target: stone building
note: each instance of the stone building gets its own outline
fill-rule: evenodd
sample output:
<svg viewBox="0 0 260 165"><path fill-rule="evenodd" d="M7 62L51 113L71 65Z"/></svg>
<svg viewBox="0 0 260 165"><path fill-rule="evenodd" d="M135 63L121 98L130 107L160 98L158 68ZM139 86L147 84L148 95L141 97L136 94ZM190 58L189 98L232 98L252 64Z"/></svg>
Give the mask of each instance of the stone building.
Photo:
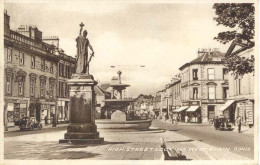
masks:
<svg viewBox="0 0 260 165"><path fill-rule="evenodd" d="M208 122L216 116L220 116L224 113L218 109L226 102L229 87L228 86L228 78L227 69L224 67L222 59L225 55L217 50L219 49L209 50L203 49L198 51L198 57L190 62L185 64L179 68L181 72L181 89L182 107L174 111L180 113L186 110L186 114L189 118L189 122Z"/></svg>
<svg viewBox="0 0 260 165"><path fill-rule="evenodd" d="M53 44L49 44L43 41L42 32L35 26L29 26L23 25L19 27L17 31L10 30L10 17L5 10L4 17L4 70L5 68L4 85L5 88L4 95L5 106L4 111L5 126L18 126L21 118L24 117L34 117L44 125L53 123L56 115L58 97L57 92L58 94L57 86L59 78L59 70L58 65L61 59L62 59L57 51L57 47ZM73 62L75 65L75 59L69 57Z"/></svg>
<svg viewBox="0 0 260 165"><path fill-rule="evenodd" d="M154 97L153 100L153 110L155 113L156 117L158 117L160 113L161 103L161 96L159 92L157 92Z"/></svg>
<svg viewBox="0 0 260 165"><path fill-rule="evenodd" d="M223 112L225 117L230 118L231 121L235 121L235 120L237 116L241 116L242 120L242 124L250 126L250 127L254 125L254 107L255 103L254 94L254 82L255 78L253 73L249 73L242 76L235 77L232 73L233 72L229 72L229 92L228 99L230 99L230 101L225 104L221 109ZM256 54L254 49L251 45L247 46L249 45L238 44L235 40L230 46L226 54L226 56L231 55L237 55L241 57L250 58L251 56Z"/></svg>
<svg viewBox="0 0 260 165"><path fill-rule="evenodd" d="M173 113L182 106L181 91L181 79L176 77L172 79L172 84L170 85L172 96L172 112L174 117L178 117L177 116L178 113ZM180 120L183 119L182 121L184 121L184 118L185 114L180 114Z"/></svg>

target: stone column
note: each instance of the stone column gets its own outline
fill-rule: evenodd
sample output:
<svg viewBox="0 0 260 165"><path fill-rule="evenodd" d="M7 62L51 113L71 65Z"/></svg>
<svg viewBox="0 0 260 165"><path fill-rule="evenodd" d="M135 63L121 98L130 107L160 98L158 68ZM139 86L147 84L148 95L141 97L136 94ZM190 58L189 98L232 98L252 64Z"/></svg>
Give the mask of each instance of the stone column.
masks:
<svg viewBox="0 0 260 165"><path fill-rule="evenodd" d="M70 123L64 136L64 139L59 140L60 143L66 143L81 144L100 143L104 141L104 138L99 138L99 132L97 132L97 127L95 124L95 96L94 87L97 83L92 76L82 75L78 76L76 75L71 78L73 79L68 80L68 84L71 86L70 93Z"/></svg>

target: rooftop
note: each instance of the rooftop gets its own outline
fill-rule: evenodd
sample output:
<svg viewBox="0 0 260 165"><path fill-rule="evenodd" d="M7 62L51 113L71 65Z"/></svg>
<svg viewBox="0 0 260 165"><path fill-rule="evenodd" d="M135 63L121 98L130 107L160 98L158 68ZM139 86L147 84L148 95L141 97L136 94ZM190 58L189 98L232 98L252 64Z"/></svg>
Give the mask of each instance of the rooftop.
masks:
<svg viewBox="0 0 260 165"><path fill-rule="evenodd" d="M222 59L223 59L225 54L220 52L221 51L215 50L214 51L210 51L206 52L207 51L199 52L198 51L199 55L196 59L195 59L190 62L183 65L179 68L181 70L190 65L195 64L199 64L216 63L222 63Z"/></svg>

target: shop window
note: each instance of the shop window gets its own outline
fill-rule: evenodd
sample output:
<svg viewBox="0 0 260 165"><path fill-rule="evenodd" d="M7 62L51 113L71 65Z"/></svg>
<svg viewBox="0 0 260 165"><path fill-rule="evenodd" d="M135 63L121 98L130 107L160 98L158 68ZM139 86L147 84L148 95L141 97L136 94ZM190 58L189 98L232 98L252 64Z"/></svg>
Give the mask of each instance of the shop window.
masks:
<svg viewBox="0 0 260 165"><path fill-rule="evenodd" d="M192 70L193 80L198 80L198 69L194 69Z"/></svg>
<svg viewBox="0 0 260 165"><path fill-rule="evenodd" d="M208 79L211 80L215 79L215 70L213 68L209 68L208 71Z"/></svg>
<svg viewBox="0 0 260 165"><path fill-rule="evenodd" d="M20 52L19 57L19 63L20 65L24 65L24 52Z"/></svg>
<svg viewBox="0 0 260 165"><path fill-rule="evenodd" d="M198 88L196 87L194 88L193 89L193 99L198 99Z"/></svg>
<svg viewBox="0 0 260 165"><path fill-rule="evenodd" d="M211 99L215 99L215 87L208 87L208 98Z"/></svg>
<svg viewBox="0 0 260 165"><path fill-rule="evenodd" d="M7 48L7 61L10 62L12 61L12 49L11 48Z"/></svg>
<svg viewBox="0 0 260 165"><path fill-rule="evenodd" d="M35 68L35 56L31 56L31 67L34 68Z"/></svg>
<svg viewBox="0 0 260 165"><path fill-rule="evenodd" d="M7 75L6 80L6 93L7 95L11 95L12 91L12 76L11 75Z"/></svg>
<svg viewBox="0 0 260 165"><path fill-rule="evenodd" d="M215 106L213 105L209 105L208 108L208 119L214 119L215 115Z"/></svg>

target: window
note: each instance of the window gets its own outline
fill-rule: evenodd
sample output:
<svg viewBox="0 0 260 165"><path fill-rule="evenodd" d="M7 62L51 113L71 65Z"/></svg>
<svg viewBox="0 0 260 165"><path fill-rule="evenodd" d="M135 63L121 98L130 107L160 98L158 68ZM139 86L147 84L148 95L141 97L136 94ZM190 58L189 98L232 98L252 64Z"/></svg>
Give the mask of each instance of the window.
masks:
<svg viewBox="0 0 260 165"><path fill-rule="evenodd" d="M64 89L65 87L64 92L64 93L65 98L68 94L67 87L67 83L64 83Z"/></svg>
<svg viewBox="0 0 260 165"><path fill-rule="evenodd" d="M35 89L36 79L35 78L31 78L30 85L30 94L33 98L35 95Z"/></svg>
<svg viewBox="0 0 260 165"><path fill-rule="evenodd" d="M208 98L211 99L215 99L215 87L208 87Z"/></svg>
<svg viewBox="0 0 260 165"><path fill-rule="evenodd" d="M60 63L59 64L59 76L64 76L64 64Z"/></svg>
<svg viewBox="0 0 260 165"><path fill-rule="evenodd" d="M35 56L31 56L31 67L34 68L35 68Z"/></svg>
<svg viewBox="0 0 260 165"><path fill-rule="evenodd" d="M45 84L46 86L45 80L42 79L41 81L40 88L40 95L41 97L45 97Z"/></svg>
<svg viewBox="0 0 260 165"><path fill-rule="evenodd" d="M223 80L228 80L228 69L227 68L223 68Z"/></svg>
<svg viewBox="0 0 260 165"><path fill-rule="evenodd" d="M19 81L18 84L18 93L21 97L22 95L23 97L24 85L23 81Z"/></svg>
<svg viewBox="0 0 260 165"><path fill-rule="evenodd" d="M228 95L228 89L230 88L226 87L223 87L223 99L227 99Z"/></svg>
<svg viewBox="0 0 260 165"><path fill-rule="evenodd" d="M241 79L237 79L236 82L236 94L241 94Z"/></svg>
<svg viewBox="0 0 260 165"><path fill-rule="evenodd" d="M72 67L68 66L68 78L71 78L71 68Z"/></svg>
<svg viewBox="0 0 260 165"><path fill-rule="evenodd" d="M53 62L51 62L50 65L50 72L53 73Z"/></svg>
<svg viewBox="0 0 260 165"><path fill-rule="evenodd" d="M59 96L62 97L64 96L64 83L63 82L59 82Z"/></svg>
<svg viewBox="0 0 260 165"><path fill-rule="evenodd" d="M7 61L10 62L12 61L12 49L11 48L7 48Z"/></svg>
<svg viewBox="0 0 260 165"><path fill-rule="evenodd" d="M19 57L19 61L20 65L24 65L24 52L20 52Z"/></svg>
<svg viewBox="0 0 260 165"><path fill-rule="evenodd" d="M10 75L9 74L6 78L6 93L9 95L11 95L12 87L12 76Z"/></svg>
<svg viewBox="0 0 260 165"><path fill-rule="evenodd" d="M44 70L45 70L45 59L43 57L41 60L41 69Z"/></svg>
<svg viewBox="0 0 260 165"><path fill-rule="evenodd" d="M192 70L193 80L198 80L198 69L194 69Z"/></svg>
<svg viewBox="0 0 260 165"><path fill-rule="evenodd" d="M69 66L65 65L65 76L66 78L69 77L68 74L68 67Z"/></svg>
<svg viewBox="0 0 260 165"><path fill-rule="evenodd" d="M198 99L198 88L196 87L194 88L193 89L193 99Z"/></svg>
<svg viewBox="0 0 260 165"><path fill-rule="evenodd" d="M215 70L211 68L209 68L208 71L208 79L211 80L215 79Z"/></svg>
<svg viewBox="0 0 260 165"><path fill-rule="evenodd" d="M49 89L50 93L49 91L50 95L50 98L54 98L53 97L54 90L53 92L54 88L54 84L50 82L50 91Z"/></svg>

